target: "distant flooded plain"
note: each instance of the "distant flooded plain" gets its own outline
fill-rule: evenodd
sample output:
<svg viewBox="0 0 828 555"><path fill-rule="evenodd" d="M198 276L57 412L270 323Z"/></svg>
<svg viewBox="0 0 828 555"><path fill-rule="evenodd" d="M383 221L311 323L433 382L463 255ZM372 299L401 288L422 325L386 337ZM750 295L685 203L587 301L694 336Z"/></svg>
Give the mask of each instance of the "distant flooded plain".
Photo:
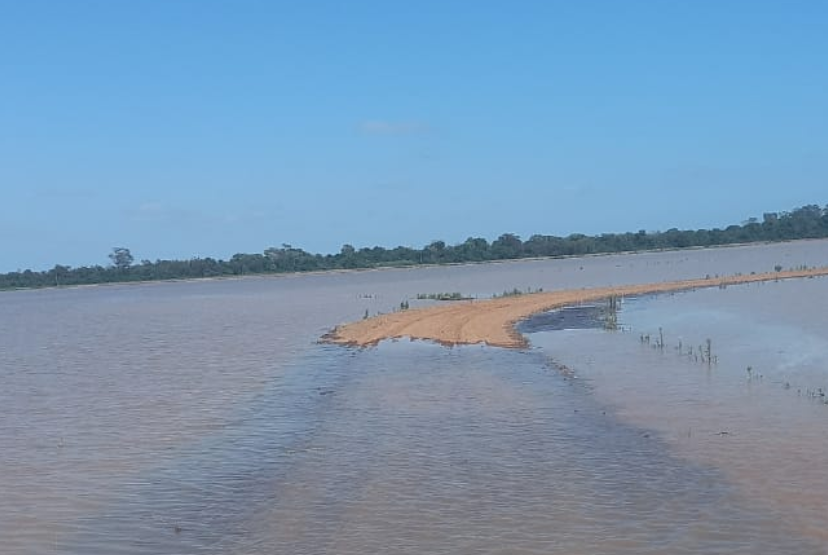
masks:
<svg viewBox="0 0 828 555"><path fill-rule="evenodd" d="M417 293L455 292L482 297L516 288L546 290L659 281L828 264L828 241L814 241L760 246L449 267L0 293L0 554L323 553L828 553L827 406L820 394L828 392L828 279L767 283L624 300L617 315L621 331L595 329L593 317L558 318L559 324L530 332L531 348L514 352L481 346L454 348L398 340L363 351L316 343L335 324L394 309L404 300L418 307ZM697 360L709 338L715 363Z"/></svg>

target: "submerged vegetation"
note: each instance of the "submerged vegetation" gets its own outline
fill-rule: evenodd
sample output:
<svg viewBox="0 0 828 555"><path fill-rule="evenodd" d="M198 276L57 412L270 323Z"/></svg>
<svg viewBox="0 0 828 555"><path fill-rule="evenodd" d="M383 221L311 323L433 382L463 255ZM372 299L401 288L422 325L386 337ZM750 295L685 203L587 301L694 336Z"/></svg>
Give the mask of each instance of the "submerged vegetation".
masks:
<svg viewBox="0 0 828 555"><path fill-rule="evenodd" d="M418 293L415 299L420 300L455 301L468 300L473 300L477 298L476 296L467 295L459 292L438 292L434 293ZM527 294L544 292L542 287L536 288L528 287L524 290L516 287L510 290L504 290L501 294L496 293L490 298L504 298L520 296Z"/></svg>
<svg viewBox="0 0 828 555"><path fill-rule="evenodd" d="M378 246L358 249L346 243L337 254L313 254L287 244L266 249L263 253L233 255L230 259L198 258L186 260L142 260L136 264L130 250L124 247L115 247L109 256L110 264L73 268L60 264L46 271L20 270L0 275L0 289L27 288L124 282L223 277L331 270L478 262L539 257L558 257L647 250L716 246L732 244L828 237L828 206L807 205L789 212L764 214L761 221L754 217L739 225L732 225L722 229L647 231L594 235L572 234L566 237L535 235L524 241L516 234L506 233L489 243L485 238L471 237L458 245L448 245L442 241L434 241L421 249L400 246L390 249Z"/></svg>
<svg viewBox="0 0 828 555"><path fill-rule="evenodd" d="M680 339L675 349L679 356L686 356L690 360L712 366L718 363L718 356L713 353L712 344L712 340L707 338L704 345L699 345L695 348L691 345L685 350L683 342ZM640 334L640 342L643 345L648 345L663 352L666 346L663 329L659 326L658 331L658 336L652 338L650 334ZM750 366L748 372L750 373Z"/></svg>
<svg viewBox="0 0 828 555"><path fill-rule="evenodd" d="M426 300L449 301L470 300L472 297L463 294L459 292L441 292L437 293L420 293L415 297L419 300Z"/></svg>
<svg viewBox="0 0 828 555"><path fill-rule="evenodd" d="M616 331L619 329L618 320L618 313L620 298L618 295L613 294L608 297L606 301L606 306L602 311L603 328L610 331Z"/></svg>
<svg viewBox="0 0 828 555"><path fill-rule="evenodd" d="M538 293L543 292L543 288L541 287L533 290L530 286L526 290L522 290L516 287L511 290L505 290L500 294L494 294L492 298L504 298L520 296L525 294Z"/></svg>
<svg viewBox="0 0 828 555"><path fill-rule="evenodd" d="M704 343L695 347L691 345L686 347L680 339L673 349L677 355L692 362L704 364L710 369L719 365L719 355L714 353L712 338L706 338ZM828 407L828 389L821 387L795 387L797 395L806 399L815 401ZM659 327L657 336L652 336L648 333L641 333L639 339L642 346L648 346L663 353L666 347L663 328ZM752 365L746 365L745 370L747 383L763 382L765 376ZM795 388L790 381L785 381L780 384L784 390L790 390ZM719 434L726 434L729 432L720 432ZM728 366L732 368L732 361Z"/></svg>

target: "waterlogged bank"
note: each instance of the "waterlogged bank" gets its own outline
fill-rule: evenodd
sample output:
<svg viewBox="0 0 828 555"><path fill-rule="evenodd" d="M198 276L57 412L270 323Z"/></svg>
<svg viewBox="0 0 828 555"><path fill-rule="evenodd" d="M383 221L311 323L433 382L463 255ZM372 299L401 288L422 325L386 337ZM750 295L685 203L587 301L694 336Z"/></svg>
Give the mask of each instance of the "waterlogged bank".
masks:
<svg viewBox="0 0 828 555"><path fill-rule="evenodd" d="M405 338L433 341L443 345L473 344L482 343L493 346L509 348L527 347L526 339L515 330L516 323L534 314L555 309L614 297L635 296L712 287L724 288L735 285L790 279L812 278L828 275L828 267L808 269L768 272L758 274L740 275L583 289L510 295L481 301L458 302L414 311L405 310L339 326L324 336L323 340L327 342L360 347L373 346L383 340Z"/></svg>

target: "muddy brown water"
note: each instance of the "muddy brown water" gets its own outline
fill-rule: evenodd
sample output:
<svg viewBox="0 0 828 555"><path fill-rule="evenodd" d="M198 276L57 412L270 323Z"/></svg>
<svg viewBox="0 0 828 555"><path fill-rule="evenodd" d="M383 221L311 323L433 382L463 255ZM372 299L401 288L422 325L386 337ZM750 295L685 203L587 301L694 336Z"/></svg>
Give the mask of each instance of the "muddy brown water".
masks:
<svg viewBox="0 0 828 555"><path fill-rule="evenodd" d="M618 318L631 331L611 333L593 329L535 331L529 350L508 351L478 346L451 349L423 343L387 342L374 349L356 350L315 343L332 325L396 307L420 293L457 291L481 297L516 288L569 288L679 279L827 263L828 242L816 241L778 245L514 263L219 281L0 293L0 554L321 553L825 553L826 443L823 429L828 410L818 399L826 365L825 279L752 285L625 301ZM654 334L660 326L673 348L679 336L686 346L712 337L719 364L711 370L685 356L640 343L640 334Z"/></svg>

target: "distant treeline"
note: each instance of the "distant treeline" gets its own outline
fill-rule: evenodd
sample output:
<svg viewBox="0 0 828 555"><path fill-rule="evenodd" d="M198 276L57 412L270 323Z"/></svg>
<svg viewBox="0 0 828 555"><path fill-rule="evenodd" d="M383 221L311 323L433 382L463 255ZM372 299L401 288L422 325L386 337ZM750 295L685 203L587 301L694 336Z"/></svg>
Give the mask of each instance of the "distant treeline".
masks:
<svg viewBox="0 0 828 555"><path fill-rule="evenodd" d="M776 241L828 237L828 206L807 205L789 212L764 214L762 219L752 218L741 225L731 225L724 229L670 230L662 232L646 232L610 233L593 236L574 234L565 237L534 235L524 242L519 236L507 233L490 242L483 238L471 237L458 245L447 245L442 241L435 241L421 249L400 246L390 249L377 246L357 249L346 243L337 254L313 254L287 244L269 248L260 254L236 254L228 260L201 258L185 260L143 260L136 264L128 248L117 247L109 255L112 264L73 268L59 264L47 271L27 270L0 274L0 289L29 288L121 282L200 278L330 270L491 261L535 257L558 257L617 252L714 246L741 243Z"/></svg>

